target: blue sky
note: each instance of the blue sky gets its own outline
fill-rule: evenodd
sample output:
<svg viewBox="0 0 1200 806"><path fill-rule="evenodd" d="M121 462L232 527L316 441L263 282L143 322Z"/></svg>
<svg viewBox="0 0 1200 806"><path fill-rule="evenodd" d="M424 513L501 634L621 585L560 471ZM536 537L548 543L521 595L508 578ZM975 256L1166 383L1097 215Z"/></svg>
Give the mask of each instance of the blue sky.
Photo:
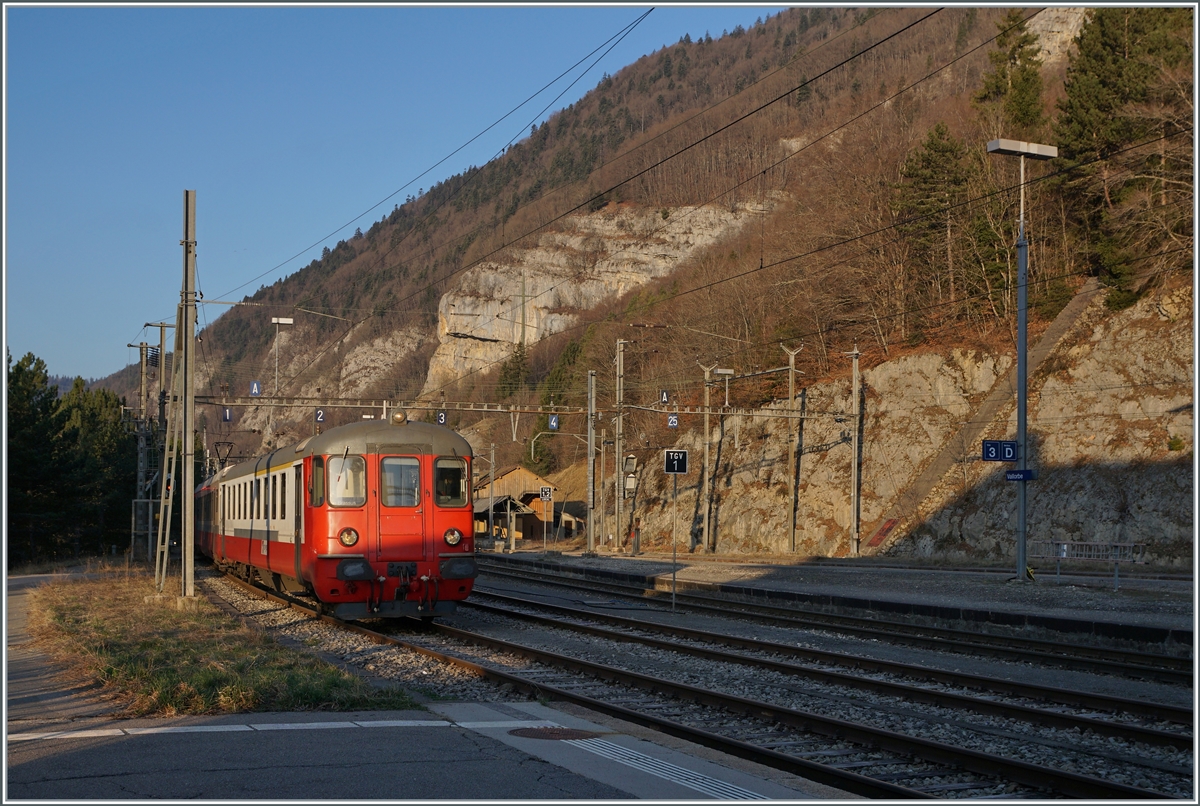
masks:
<svg viewBox="0 0 1200 806"><path fill-rule="evenodd" d="M143 331L143 323L173 320L182 280L182 191L196 189L198 280L206 299L237 299L304 266L329 246L374 222L408 195L494 156L511 138L527 133L532 117L582 71L578 70L427 175L416 178L636 19L652 6L455 6L275 7L5 6L4 223L5 341L15 360L30 351L45 361L51 374L100 378L138 360L128 343L158 342L158 330ZM683 36L715 36L784 7L723 5L657 7L551 109L576 101L602 77ZM226 309L209 304L201 309L201 326Z"/></svg>

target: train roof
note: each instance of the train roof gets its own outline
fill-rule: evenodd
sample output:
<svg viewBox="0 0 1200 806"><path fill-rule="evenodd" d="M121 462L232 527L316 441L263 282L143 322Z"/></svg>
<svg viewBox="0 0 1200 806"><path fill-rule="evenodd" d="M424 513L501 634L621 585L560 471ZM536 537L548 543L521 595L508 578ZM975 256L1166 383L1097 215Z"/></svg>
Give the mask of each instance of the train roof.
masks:
<svg viewBox="0 0 1200 806"><path fill-rule="evenodd" d="M362 421L333 428L272 452L223 469L216 476L216 480L224 480L290 464L312 455L366 454L383 452L432 454L446 456L472 457L472 449L467 440L453 430L439 425L408 420L405 412L397 410L387 419Z"/></svg>

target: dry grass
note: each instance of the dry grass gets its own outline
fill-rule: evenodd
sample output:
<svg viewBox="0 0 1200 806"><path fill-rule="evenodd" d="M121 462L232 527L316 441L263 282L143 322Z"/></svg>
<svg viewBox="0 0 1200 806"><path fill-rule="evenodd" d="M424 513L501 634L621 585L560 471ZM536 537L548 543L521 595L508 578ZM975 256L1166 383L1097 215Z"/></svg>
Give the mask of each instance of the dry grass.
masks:
<svg viewBox="0 0 1200 806"><path fill-rule="evenodd" d="M171 716L264 711L412 709L418 706L401 688L374 689L366 682L311 655L291 650L249 629L201 598L197 612L180 612L170 604L146 603L145 597L155 593L152 574L122 569L96 569L89 577L56 580L35 590L29 611L29 629L44 651L65 666L70 674L100 682L108 695L125 704L127 716ZM177 590L178 580L167 589Z"/></svg>

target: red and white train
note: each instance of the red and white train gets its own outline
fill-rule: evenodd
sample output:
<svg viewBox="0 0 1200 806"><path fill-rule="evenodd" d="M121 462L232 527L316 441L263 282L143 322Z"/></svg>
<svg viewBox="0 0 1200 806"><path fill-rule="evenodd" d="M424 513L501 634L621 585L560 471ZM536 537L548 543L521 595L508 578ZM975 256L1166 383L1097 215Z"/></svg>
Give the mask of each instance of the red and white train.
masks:
<svg viewBox="0 0 1200 806"><path fill-rule="evenodd" d="M387 419L367 421L341 426L220 471L196 489L196 543L220 568L250 579L255 575L276 589L311 595L322 604L322 611L343 619L401 616L427 618L451 613L471 592L478 569L474 558L471 489L472 450L468 442L454 431L437 425L411 421L398 409Z"/></svg>

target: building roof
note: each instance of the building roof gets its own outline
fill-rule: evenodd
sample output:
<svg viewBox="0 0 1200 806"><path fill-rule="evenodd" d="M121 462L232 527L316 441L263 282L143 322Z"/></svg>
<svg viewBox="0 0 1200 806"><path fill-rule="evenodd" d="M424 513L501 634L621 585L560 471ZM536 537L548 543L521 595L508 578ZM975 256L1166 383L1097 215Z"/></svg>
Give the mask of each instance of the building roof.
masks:
<svg viewBox="0 0 1200 806"><path fill-rule="evenodd" d="M512 513L517 514L534 514L536 511L517 499L507 495L495 496L493 511L497 514L503 514L507 512L511 501ZM475 514L486 514L489 508L490 498L486 496L481 497L477 496L474 501L473 509Z"/></svg>

